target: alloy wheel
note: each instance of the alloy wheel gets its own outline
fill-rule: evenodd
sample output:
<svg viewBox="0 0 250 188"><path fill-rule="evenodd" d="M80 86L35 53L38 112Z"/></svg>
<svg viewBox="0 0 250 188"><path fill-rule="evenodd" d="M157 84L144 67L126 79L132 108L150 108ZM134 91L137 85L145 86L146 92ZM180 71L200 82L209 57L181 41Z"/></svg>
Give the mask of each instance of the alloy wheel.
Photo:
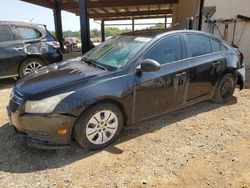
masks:
<svg viewBox="0 0 250 188"><path fill-rule="evenodd" d="M26 75L43 67L39 62L34 61L32 62L31 62L28 64L27 65L24 69L23 71L23 75Z"/></svg>
<svg viewBox="0 0 250 188"><path fill-rule="evenodd" d="M86 134L87 138L91 143L96 144L98 145L107 143L110 140L114 137L117 131L118 127L118 118L116 114L111 111L107 110L102 111L98 112L91 117L87 124L86 130Z"/></svg>

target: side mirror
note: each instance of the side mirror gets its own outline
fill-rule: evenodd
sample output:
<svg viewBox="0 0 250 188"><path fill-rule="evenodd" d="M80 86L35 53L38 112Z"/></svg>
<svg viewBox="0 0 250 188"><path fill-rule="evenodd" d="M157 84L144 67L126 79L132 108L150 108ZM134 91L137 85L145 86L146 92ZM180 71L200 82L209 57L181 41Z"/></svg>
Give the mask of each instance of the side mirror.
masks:
<svg viewBox="0 0 250 188"><path fill-rule="evenodd" d="M137 71L146 72L155 72L160 70L161 66L157 61L150 59L145 59L145 61L144 59L138 67L137 66Z"/></svg>

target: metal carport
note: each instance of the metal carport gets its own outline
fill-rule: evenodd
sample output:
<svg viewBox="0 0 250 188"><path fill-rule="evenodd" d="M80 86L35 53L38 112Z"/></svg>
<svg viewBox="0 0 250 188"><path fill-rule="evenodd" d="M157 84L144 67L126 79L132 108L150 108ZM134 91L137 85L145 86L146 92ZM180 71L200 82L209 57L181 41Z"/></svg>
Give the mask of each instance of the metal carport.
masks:
<svg viewBox="0 0 250 188"><path fill-rule="evenodd" d="M178 16L173 16L173 14L177 14L178 11L179 1L187 1L185 0L20 0L22 1L34 4L53 9L54 13L55 26L56 32L56 36L61 45L62 50L63 48L63 37L62 24L61 11L64 10L75 14L80 16L81 39L82 41L82 51L83 53L89 50L90 42L90 37L89 18L92 18L96 20L101 20L102 41L105 37L104 35L105 21L116 20L132 20L132 28L134 28L134 20L137 19L160 18L176 18L175 21L177 23ZM191 0L190 3L196 3L201 4L199 0ZM186 17L190 17L187 14Z"/></svg>

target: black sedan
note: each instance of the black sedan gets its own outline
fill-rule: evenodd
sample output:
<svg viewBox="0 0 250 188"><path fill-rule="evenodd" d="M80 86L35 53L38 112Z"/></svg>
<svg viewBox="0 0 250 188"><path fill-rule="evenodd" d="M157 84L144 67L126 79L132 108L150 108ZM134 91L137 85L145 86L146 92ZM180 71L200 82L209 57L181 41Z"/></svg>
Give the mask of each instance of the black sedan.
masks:
<svg viewBox="0 0 250 188"><path fill-rule="evenodd" d="M83 147L97 149L105 147L112 143L121 132L124 125L131 124L147 118L185 107L204 100L212 100L219 103L225 103L231 98L237 85L243 90L245 79L245 69L241 52L215 37L205 33L196 31L174 31L168 32L161 30L152 30L148 31L140 31L124 34L113 38L96 47L81 57L57 64L49 65L30 74L18 81L12 91L8 109L10 123L18 134L22 134L31 146L42 148L60 148L69 146L73 138Z"/></svg>

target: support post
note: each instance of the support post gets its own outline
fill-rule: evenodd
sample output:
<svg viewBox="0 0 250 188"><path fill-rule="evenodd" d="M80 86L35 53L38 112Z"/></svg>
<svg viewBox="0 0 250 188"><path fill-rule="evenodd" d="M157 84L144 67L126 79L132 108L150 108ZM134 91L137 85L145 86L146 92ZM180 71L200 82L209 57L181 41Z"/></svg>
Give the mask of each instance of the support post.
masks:
<svg viewBox="0 0 250 188"><path fill-rule="evenodd" d="M192 30L193 28L193 17L189 18L187 18L187 28L188 30Z"/></svg>
<svg viewBox="0 0 250 188"><path fill-rule="evenodd" d="M204 0L200 0L199 14L199 19L198 30L201 31L202 29L202 19L203 15L202 11L204 6Z"/></svg>
<svg viewBox="0 0 250 188"><path fill-rule="evenodd" d="M81 35L82 50L82 54L86 53L90 48L90 33L89 20L87 10L87 5L86 0L79 0L80 17L80 21Z"/></svg>
<svg viewBox="0 0 250 188"><path fill-rule="evenodd" d="M105 21L103 20L101 20L101 34L102 42L106 41L105 40Z"/></svg>
<svg viewBox="0 0 250 188"><path fill-rule="evenodd" d="M61 10L60 5L58 1L58 0L53 1L55 2L55 6L53 11L54 13L54 21L55 27L56 37L58 41L60 44L60 48L63 53L64 51L64 45L63 34L62 23Z"/></svg>
<svg viewBox="0 0 250 188"><path fill-rule="evenodd" d="M132 31L134 31L134 24L135 26L134 22L134 18L132 18Z"/></svg>
<svg viewBox="0 0 250 188"><path fill-rule="evenodd" d="M167 17L165 17L165 23L164 27L166 30L167 26Z"/></svg>

